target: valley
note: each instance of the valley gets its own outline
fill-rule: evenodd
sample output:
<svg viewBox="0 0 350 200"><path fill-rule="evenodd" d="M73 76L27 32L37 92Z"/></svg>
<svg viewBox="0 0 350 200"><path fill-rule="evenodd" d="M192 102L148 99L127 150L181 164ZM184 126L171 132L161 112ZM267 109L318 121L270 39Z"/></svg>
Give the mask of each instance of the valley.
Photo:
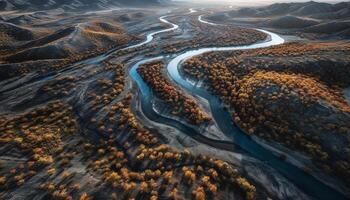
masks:
<svg viewBox="0 0 350 200"><path fill-rule="evenodd" d="M45 4L46 11L29 11L28 7L20 7L21 11L9 11L15 4L9 0L1 11L0 60L0 199L197 199L349 199L350 136L350 106L348 102L350 44L345 35L326 35L332 39L324 40L324 33L300 34L280 26L267 26L234 20L235 12L228 9L181 6L165 6L120 8L123 3L117 3L113 9L105 9L103 2L94 4L96 12L71 3L65 12ZM44 10L40 5L34 9Z"/></svg>

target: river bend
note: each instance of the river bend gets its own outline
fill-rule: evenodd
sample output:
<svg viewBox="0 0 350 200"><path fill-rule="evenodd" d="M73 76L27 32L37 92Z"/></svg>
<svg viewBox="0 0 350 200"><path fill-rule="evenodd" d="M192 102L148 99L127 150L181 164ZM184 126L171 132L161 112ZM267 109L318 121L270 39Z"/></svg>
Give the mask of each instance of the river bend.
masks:
<svg viewBox="0 0 350 200"><path fill-rule="evenodd" d="M285 42L283 38L276 34L266 30L255 29L268 35L268 40L249 45L225 47L214 47L200 48L186 51L176 55L170 55L171 58L167 65L167 70L170 77L183 89L188 93L196 95L205 99L209 102L213 118L217 123L221 131L233 139L234 144L238 146L245 151L251 156L266 163L292 182L301 190L310 196L316 199L322 199L326 200L333 199L347 199L344 195L320 181L311 175L305 172L301 169L293 165L282 160L253 140L246 134L233 122L230 114L219 99L203 88L197 87L184 78L179 71L182 63L191 58L208 52L219 51L225 51L244 50L271 47L272 46L282 44ZM131 77L137 84L141 92L141 103L144 114L151 120L160 123L166 124L175 128L187 134L191 134L194 130L187 125L179 121L162 116L153 110L151 90L138 74L136 70L141 64L165 58L161 56L150 58L145 58L133 65L129 73ZM141 46L153 40L154 35L174 30L179 26L166 20L164 16L159 19L165 23L172 25L172 28L154 32L147 35L147 40L133 47ZM202 15L197 18L200 22L212 25L219 25L203 20Z"/></svg>

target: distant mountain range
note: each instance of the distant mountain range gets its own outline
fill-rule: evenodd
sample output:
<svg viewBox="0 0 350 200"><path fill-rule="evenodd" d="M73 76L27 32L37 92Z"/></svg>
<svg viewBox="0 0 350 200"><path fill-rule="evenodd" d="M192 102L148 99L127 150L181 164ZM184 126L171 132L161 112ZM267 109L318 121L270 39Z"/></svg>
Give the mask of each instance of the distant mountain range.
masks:
<svg viewBox="0 0 350 200"><path fill-rule="evenodd" d="M317 37L325 38L334 36L337 37L350 38L350 2L344 2L333 4L310 1L311 2L295 3L278 3L262 7L249 7L230 11L227 13L212 16L212 19L223 20L223 21L231 19L240 20L240 19L248 18L251 20L246 23L253 23L257 26L266 27L270 27L280 29L292 29L298 32L310 34L317 34Z"/></svg>
<svg viewBox="0 0 350 200"><path fill-rule="evenodd" d="M253 17L269 17L286 15L301 16L305 17L306 16L316 19L339 19L350 18L350 2L343 2L335 4L323 3L311 1L310 2L298 3L278 3L263 7L255 8L243 8L239 10L230 12L230 15L234 17L242 17L246 16Z"/></svg>
<svg viewBox="0 0 350 200"><path fill-rule="evenodd" d="M109 8L115 6L119 7L120 6L132 6L157 5L161 3L168 1L166 0L0 0L0 11L9 10L44 10L55 9L59 8L67 10L86 9L100 9Z"/></svg>

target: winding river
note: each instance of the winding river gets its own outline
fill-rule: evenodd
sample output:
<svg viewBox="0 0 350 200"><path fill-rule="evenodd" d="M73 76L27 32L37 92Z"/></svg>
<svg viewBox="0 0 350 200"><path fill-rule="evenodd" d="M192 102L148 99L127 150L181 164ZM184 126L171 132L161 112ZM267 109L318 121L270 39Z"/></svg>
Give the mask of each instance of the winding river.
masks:
<svg viewBox="0 0 350 200"><path fill-rule="evenodd" d="M203 17L203 15L201 15L198 17L198 21L200 21L202 23L208 24L213 26L217 26L221 24L218 24L210 22L207 21L202 19Z"/></svg>
<svg viewBox="0 0 350 200"><path fill-rule="evenodd" d="M234 144L238 146L253 157L264 162L282 174L297 186L301 190L313 198L325 200L336 199L336 200L347 199L343 194L323 183L304 171L297 167L280 159L271 152L263 147L253 140L246 134L233 122L230 114L218 98L202 88L194 86L178 73L182 63L192 57L200 55L207 52L218 51L244 50L268 47L284 43L284 39L274 33L260 29L255 29L265 33L270 37L265 41L249 45L226 47L218 47L202 48L186 51L177 55L171 56L167 66L168 75L182 88L190 94L199 96L205 99L209 102L212 114L222 132L232 137ZM148 86L142 79L136 71L139 66L144 63L165 58L163 55L158 57L145 58L133 65L129 73L131 77L137 84L141 92L141 102L142 110L146 117L153 121L171 126L189 135L206 140L200 133L182 122L160 115L153 110L151 89ZM130 48L141 46L153 40L153 36L157 34L177 29L178 26L166 20L164 16L159 19L163 22L172 25L172 28L165 29L160 31L154 32L147 35L147 40ZM213 140L214 144L221 145L230 145L227 143ZM214 24L203 20L201 16L197 19L203 23Z"/></svg>
<svg viewBox="0 0 350 200"><path fill-rule="evenodd" d="M168 24L172 26L172 27L165 29L160 30L147 34L146 38L145 40L140 42L133 45L131 45L121 49L116 48L109 51L108 52L96 57L82 61L83 62L79 62L75 65L84 64L96 64L101 62L107 59L111 55L118 51L121 51L135 48L143 46L153 41L155 35L162 33L169 32L178 29L178 25L171 23L164 18L168 17L167 15L159 18L160 21L166 24Z"/></svg>

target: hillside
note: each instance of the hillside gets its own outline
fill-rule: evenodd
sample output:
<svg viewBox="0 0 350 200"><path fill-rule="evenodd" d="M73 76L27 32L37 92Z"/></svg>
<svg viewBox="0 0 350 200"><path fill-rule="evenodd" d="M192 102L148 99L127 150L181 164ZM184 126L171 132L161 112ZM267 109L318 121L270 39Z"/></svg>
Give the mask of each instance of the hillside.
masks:
<svg viewBox="0 0 350 200"><path fill-rule="evenodd" d="M87 9L102 9L106 8L124 6L151 5L155 5L165 1L153 0L0 0L0 11L19 10L43 10L58 9L58 8L66 10Z"/></svg>
<svg viewBox="0 0 350 200"><path fill-rule="evenodd" d="M350 4L349 2L345 2L334 4L322 3L311 1L310 2L300 3L278 3L267 6L256 8L244 8L237 10L232 11L229 13L231 16L238 17L246 16L255 17L271 17L285 15L305 16L309 16L314 18L325 19L333 19L334 17L341 18L349 18L349 12Z"/></svg>
<svg viewBox="0 0 350 200"><path fill-rule="evenodd" d="M111 45L123 45L130 41L132 38L124 34L124 30L122 28L115 24L100 22L87 22L83 23L79 23L76 25L59 30L50 35L28 42L17 47L20 51L8 56L6 60L13 62L19 62L44 59L55 59L66 58L72 54L76 55L81 52L85 52L91 49L95 49L103 46L104 47ZM27 32L23 32L23 34L12 34L13 37L23 35ZM14 29L8 29L12 31Z"/></svg>
<svg viewBox="0 0 350 200"><path fill-rule="evenodd" d="M267 21L266 25L273 27L280 28L302 28L312 26L318 24L318 22L314 20L309 20L293 16L287 15L288 16L278 17Z"/></svg>
<svg viewBox="0 0 350 200"><path fill-rule="evenodd" d="M348 147L350 139L349 131L350 107L343 95L342 90L349 87L349 61L348 57L349 49L349 43L337 42L330 42L306 44L297 42L281 45L267 49L261 49L237 52L212 52L187 60L183 67L183 73L194 81L202 81L209 90L223 101L231 112L233 120L248 134L270 142L277 142L285 147L303 154L311 158L313 164L305 165L315 171L320 170L346 183L350 180L349 167L350 156Z"/></svg>
<svg viewBox="0 0 350 200"><path fill-rule="evenodd" d="M131 20L138 22L144 20L149 17L149 11L133 10L122 10L98 13L86 12L82 14L79 12L68 12L53 10L49 11L31 12L10 12L3 16L3 21L0 21L0 58L1 72L0 79L7 78L15 76L19 73L26 73L37 70L42 71L47 71L54 68L57 69L83 59L101 54L115 48L123 48L127 44L142 40L138 33L143 30L138 28L130 29L129 26L139 26L139 23L133 24L126 23ZM151 25L146 27L158 28L157 19L149 22ZM113 17L109 17L111 12L113 12Z"/></svg>
<svg viewBox="0 0 350 200"><path fill-rule="evenodd" d="M207 19L218 23L236 23L240 25L245 24L276 29L279 33L286 34L291 34L298 35L305 38L312 39L346 38L349 38L349 26L348 26L350 19L350 2L344 2L333 4L310 1L311 2L295 3L276 3L268 6L258 7L247 7L236 10L227 11L206 16Z"/></svg>
<svg viewBox="0 0 350 200"><path fill-rule="evenodd" d="M0 199L101 200L284 200L350 200L350 40L341 40L339 36L350 35L350 19L346 19L348 2L334 5L314 2L275 5L238 10L243 14L235 16L228 7L176 3L169 0L0 0ZM335 36L326 41L299 39L303 35Z"/></svg>

